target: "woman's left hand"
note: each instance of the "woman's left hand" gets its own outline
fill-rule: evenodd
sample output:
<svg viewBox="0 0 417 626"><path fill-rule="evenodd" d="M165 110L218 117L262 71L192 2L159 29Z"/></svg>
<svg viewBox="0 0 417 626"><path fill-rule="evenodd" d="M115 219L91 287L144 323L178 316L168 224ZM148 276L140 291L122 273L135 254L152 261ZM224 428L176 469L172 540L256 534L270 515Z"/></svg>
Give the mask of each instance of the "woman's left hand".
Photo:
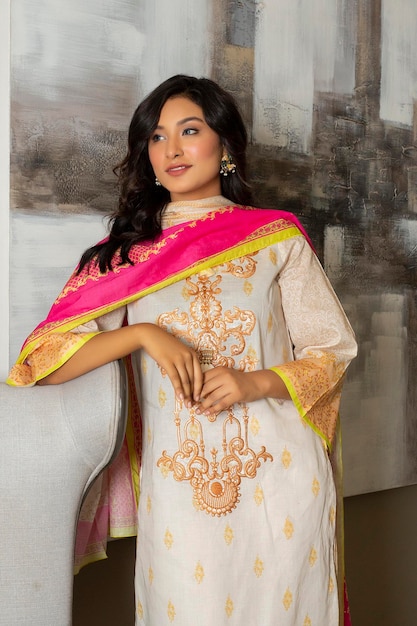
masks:
<svg viewBox="0 0 417 626"><path fill-rule="evenodd" d="M204 372L204 382L196 412L208 415L216 414L236 403L251 402L267 397L289 399L289 394L281 378L274 372L270 370L261 370L253 372L244 372L235 369L219 366Z"/></svg>

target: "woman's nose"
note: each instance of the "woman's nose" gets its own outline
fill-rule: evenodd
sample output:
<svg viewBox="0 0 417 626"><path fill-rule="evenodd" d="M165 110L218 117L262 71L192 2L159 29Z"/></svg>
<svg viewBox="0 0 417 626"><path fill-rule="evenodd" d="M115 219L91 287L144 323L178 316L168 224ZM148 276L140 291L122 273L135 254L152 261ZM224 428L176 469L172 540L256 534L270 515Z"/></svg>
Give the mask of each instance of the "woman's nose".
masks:
<svg viewBox="0 0 417 626"><path fill-rule="evenodd" d="M181 156L183 153L180 143L177 139L174 138L167 141L166 146L166 157L172 159L178 156Z"/></svg>

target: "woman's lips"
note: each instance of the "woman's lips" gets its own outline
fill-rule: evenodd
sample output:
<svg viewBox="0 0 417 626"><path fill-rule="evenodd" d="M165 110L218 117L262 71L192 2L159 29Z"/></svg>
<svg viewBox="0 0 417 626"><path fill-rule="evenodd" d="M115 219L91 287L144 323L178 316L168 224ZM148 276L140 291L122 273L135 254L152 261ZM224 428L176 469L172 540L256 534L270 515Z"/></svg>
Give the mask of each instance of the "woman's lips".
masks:
<svg viewBox="0 0 417 626"><path fill-rule="evenodd" d="M166 173L172 176L179 176L181 175L188 170L191 166L182 164L180 165L176 165L171 167L166 170Z"/></svg>

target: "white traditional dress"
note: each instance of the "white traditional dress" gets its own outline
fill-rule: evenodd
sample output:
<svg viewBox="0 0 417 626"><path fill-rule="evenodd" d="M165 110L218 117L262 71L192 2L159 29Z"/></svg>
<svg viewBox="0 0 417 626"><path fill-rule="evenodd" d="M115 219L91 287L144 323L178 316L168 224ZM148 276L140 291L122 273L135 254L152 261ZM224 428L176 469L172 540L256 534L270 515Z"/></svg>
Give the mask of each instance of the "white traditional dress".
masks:
<svg viewBox="0 0 417 626"><path fill-rule="evenodd" d="M298 228L289 228L284 215L282 231L275 228L273 241L266 232L264 247L252 247L250 237L223 260L223 264L208 263L178 276L177 280L131 301L137 284L130 285L125 306L105 304L83 313L84 299L98 300L102 290L98 270L71 277L45 322L34 333L11 376L12 384L29 384L52 371L97 332L119 327L126 315L130 324L145 322L155 323L198 351L203 368L225 366L247 372L271 368L284 380L293 400L281 401L266 398L249 404L237 404L209 419L182 405L174 396L172 386L164 371L142 350L133 354L134 375L142 414L143 435L135 585L137 626L337 626L339 622L338 581L336 545L336 491L328 452L334 434L344 372L357 351L354 335L345 314L309 243ZM152 258L151 269L166 256L157 256L170 239L183 254L181 232L204 232L204 225L223 213L232 225L250 214L241 208L233 209L224 197L170 204L165 208L162 227L167 230L153 247L137 246L138 259ZM134 522L115 498L114 511L122 535L135 533ZM116 471L117 480L110 483L110 495L129 493L129 484L121 484L124 474ZM125 270L119 268L105 276L118 293ZM192 239L197 258L201 238ZM61 304L67 299L73 303L59 313ZM91 515L79 521L89 528ZM126 461L126 447L120 459ZM96 317L98 309L106 314Z"/></svg>
<svg viewBox="0 0 417 626"><path fill-rule="evenodd" d="M136 624L150 626L291 626L336 626L339 622L335 531L336 499L332 470L324 440L302 419L292 401L261 400L247 405L236 405L211 420L188 409L175 399L169 378L146 353L135 353L143 423L143 438L136 573ZM128 306L128 323L154 322L197 350L204 368L224 365L246 371L268 368L303 358L329 358L333 365L334 380L329 380L329 387L336 385L357 349L353 333L338 300L309 244L301 235L179 281ZM168 204L164 217L164 227L201 216L205 210L202 202Z"/></svg>

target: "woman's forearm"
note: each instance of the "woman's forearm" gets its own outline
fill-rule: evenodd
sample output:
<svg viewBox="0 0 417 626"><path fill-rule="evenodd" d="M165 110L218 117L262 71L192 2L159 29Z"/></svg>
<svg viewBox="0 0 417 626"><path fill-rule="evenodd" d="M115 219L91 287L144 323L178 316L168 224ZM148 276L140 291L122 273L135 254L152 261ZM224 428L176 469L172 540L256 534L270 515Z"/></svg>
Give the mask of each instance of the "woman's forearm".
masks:
<svg viewBox="0 0 417 626"><path fill-rule="evenodd" d="M112 361L121 358L142 347L142 341L141 337L146 330L146 324L137 324L130 326L125 326L115 330L103 332L93 337L82 346L72 357L56 370L38 382L39 385L55 384L59 384L75 378L85 373Z"/></svg>
<svg viewBox="0 0 417 626"><path fill-rule="evenodd" d="M103 332L91 338L64 364L55 371L37 383L41 385L63 383L114 360L124 357L139 349L143 349L167 374L172 384L176 396L188 406L199 398L203 382L203 375L197 354L194 350L157 325L150 323L141 323L123 327L116 330Z"/></svg>

